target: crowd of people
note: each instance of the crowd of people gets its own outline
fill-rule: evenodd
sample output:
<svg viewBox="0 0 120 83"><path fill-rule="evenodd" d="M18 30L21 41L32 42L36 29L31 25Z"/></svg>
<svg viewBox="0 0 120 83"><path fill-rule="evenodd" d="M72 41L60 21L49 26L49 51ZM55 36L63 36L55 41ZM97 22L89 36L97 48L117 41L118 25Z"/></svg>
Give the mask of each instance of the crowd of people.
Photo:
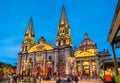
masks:
<svg viewBox="0 0 120 83"><path fill-rule="evenodd" d="M77 74L73 75L69 75L67 78L67 82L70 83L74 83L72 82L78 83L78 78ZM61 83L62 79L59 77L57 81L57 83Z"/></svg>
<svg viewBox="0 0 120 83"><path fill-rule="evenodd" d="M97 79L99 77L97 75L89 76L91 75L87 75L85 74L77 76L79 75L75 73L76 74L69 74L71 75L67 76L67 80L65 80L69 83L78 83L79 80L83 80L83 79L87 80L88 78L88 80L92 78L92 79L95 78ZM7 83L17 83L21 82L21 81L26 79L27 78L29 77L25 76L23 76L19 74L19 75L14 74L12 75L7 75L4 80L5 81L10 81ZM60 75L59 77L56 75L52 76L52 77L50 76L41 76L43 77L40 76L40 79L45 80L51 80L51 79L53 76L54 80L56 80L56 83L62 83L60 82L64 80L63 79ZM113 81L112 80L112 76L109 72L105 72L105 81L108 83L112 83ZM35 76L30 77L29 75L30 78L28 79L33 81L31 82L33 83L37 83L35 82L38 78L39 80L39 77ZM55 78L58 77L58 79Z"/></svg>

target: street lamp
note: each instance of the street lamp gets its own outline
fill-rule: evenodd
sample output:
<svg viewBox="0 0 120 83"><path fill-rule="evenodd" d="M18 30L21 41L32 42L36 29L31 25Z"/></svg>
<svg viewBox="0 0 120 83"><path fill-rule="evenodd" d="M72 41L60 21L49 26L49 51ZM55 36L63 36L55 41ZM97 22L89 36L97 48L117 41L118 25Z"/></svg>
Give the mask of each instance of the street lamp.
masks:
<svg viewBox="0 0 120 83"><path fill-rule="evenodd" d="M72 57L68 57L69 62L70 62L71 73L72 75L72 72L73 62L75 58L71 56Z"/></svg>

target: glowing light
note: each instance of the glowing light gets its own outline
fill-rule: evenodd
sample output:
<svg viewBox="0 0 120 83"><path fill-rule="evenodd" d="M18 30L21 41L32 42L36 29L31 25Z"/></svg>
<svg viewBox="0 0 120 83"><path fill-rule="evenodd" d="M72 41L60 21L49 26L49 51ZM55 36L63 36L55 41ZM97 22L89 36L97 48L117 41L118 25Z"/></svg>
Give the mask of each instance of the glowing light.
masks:
<svg viewBox="0 0 120 83"><path fill-rule="evenodd" d="M47 43L41 43L43 44L38 44L34 46L30 49L29 50L28 52L34 52L47 50L52 50L53 48L53 46Z"/></svg>

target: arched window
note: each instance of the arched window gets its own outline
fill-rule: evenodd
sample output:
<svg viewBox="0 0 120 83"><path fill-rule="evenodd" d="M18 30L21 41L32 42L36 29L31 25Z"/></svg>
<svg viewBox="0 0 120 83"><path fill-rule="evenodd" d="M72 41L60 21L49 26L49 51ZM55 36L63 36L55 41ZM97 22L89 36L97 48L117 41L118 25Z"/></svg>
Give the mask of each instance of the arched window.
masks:
<svg viewBox="0 0 120 83"><path fill-rule="evenodd" d="M25 46L25 51L27 51L27 46Z"/></svg>
<svg viewBox="0 0 120 83"><path fill-rule="evenodd" d="M61 40L60 45L63 45L63 40Z"/></svg>
<svg viewBox="0 0 120 83"><path fill-rule="evenodd" d="M49 56L49 61L52 61L52 58L53 57Z"/></svg>
<svg viewBox="0 0 120 83"><path fill-rule="evenodd" d="M69 39L67 39L66 42L66 44L69 44Z"/></svg>
<svg viewBox="0 0 120 83"><path fill-rule="evenodd" d="M22 49L22 53L24 51L24 47L22 47L21 51Z"/></svg>
<svg viewBox="0 0 120 83"><path fill-rule="evenodd" d="M32 62L32 58L29 58L29 62Z"/></svg>

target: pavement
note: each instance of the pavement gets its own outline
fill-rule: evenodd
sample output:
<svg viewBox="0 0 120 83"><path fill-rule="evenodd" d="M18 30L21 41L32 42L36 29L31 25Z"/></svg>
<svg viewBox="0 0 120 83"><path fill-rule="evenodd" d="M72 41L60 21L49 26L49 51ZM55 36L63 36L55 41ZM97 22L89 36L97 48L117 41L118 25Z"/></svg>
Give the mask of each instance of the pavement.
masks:
<svg viewBox="0 0 120 83"><path fill-rule="evenodd" d="M83 79L84 80L79 80L78 83L102 83L104 82L99 79L91 79L87 80ZM41 83L56 83L56 81L55 80L45 81L47 80L42 80ZM66 82L60 82L63 83L68 83ZM38 83L40 83L39 81ZM75 83L74 81L73 83Z"/></svg>
<svg viewBox="0 0 120 83"><path fill-rule="evenodd" d="M41 80L41 82L40 81L40 79L37 79L36 82L31 81L33 82L25 81L27 82L20 80L22 81L20 81L16 83L56 83L56 80ZM103 81L99 79L89 79L85 80L87 79L81 79L83 80L79 80L78 83L103 83ZM14 83L11 81L3 81L1 82L0 80L0 83ZM63 81L63 80L59 83L68 83L68 81L67 80ZM75 83L74 80L73 83ZM72 83L71 81L70 83Z"/></svg>

